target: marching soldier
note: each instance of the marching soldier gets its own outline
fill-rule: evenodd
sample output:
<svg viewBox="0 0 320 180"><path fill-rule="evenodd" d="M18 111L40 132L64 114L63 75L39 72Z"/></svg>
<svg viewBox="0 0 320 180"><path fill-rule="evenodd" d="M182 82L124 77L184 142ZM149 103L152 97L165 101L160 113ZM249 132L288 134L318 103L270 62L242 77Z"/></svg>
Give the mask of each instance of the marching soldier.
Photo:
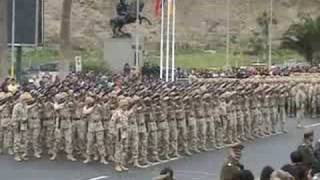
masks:
<svg viewBox="0 0 320 180"><path fill-rule="evenodd" d="M297 112L296 110L297 114L297 121L298 125L297 126L298 128L302 128L302 121L304 118L305 108L305 104L306 96L304 91L304 87L302 84L298 86L296 95L295 96L295 101Z"/></svg>
<svg viewBox="0 0 320 180"><path fill-rule="evenodd" d="M168 97L164 97L163 99L160 99L160 95L159 94L155 94L157 95L154 95L154 99L155 105L153 109L154 111L154 115L156 119L158 127L158 131L159 151L159 157L165 160L169 160L170 159L169 154L169 125L167 120L166 115L168 111L168 105L167 103Z"/></svg>
<svg viewBox="0 0 320 180"><path fill-rule="evenodd" d="M29 138L31 138L27 141L32 143L34 153L34 157L39 158L37 159L41 158L41 154L40 137L41 130L40 115L40 106L36 99L32 99L34 100L30 101L27 107L28 111L28 120L29 134Z"/></svg>
<svg viewBox="0 0 320 180"><path fill-rule="evenodd" d="M40 102L42 107L40 116L42 125L42 134L45 146L48 150L48 154L52 156L54 152L53 147L55 139L54 135L55 131L55 127L54 110L54 106L52 101L51 96L48 96L43 99L42 98Z"/></svg>
<svg viewBox="0 0 320 180"><path fill-rule="evenodd" d="M177 138L178 150L181 149L182 149L183 153L184 153L189 156L192 155L191 152L189 152L187 141L187 130L186 126L185 115L181 98L180 96L176 96L174 99L174 100L176 103L176 112L175 110L176 116L177 126L177 130L178 140ZM180 147L182 148L179 148Z"/></svg>
<svg viewBox="0 0 320 180"><path fill-rule="evenodd" d="M125 166L126 162L127 149L128 141L127 143L128 137L128 127L127 123L128 121L128 117L126 111L128 110L128 106L129 104L127 100L123 97L122 97L119 102L119 107L113 112L112 117L110 121L110 133L114 135L116 137L115 146L115 152L114 157L115 165L115 169L117 172L128 171L128 168Z"/></svg>
<svg viewBox="0 0 320 180"><path fill-rule="evenodd" d="M136 116L138 128L138 133L139 145L138 143L139 151L139 164L143 166L148 165L149 163L147 157L148 138L147 126L146 123L144 113L143 104L140 97L136 99L138 100L137 101Z"/></svg>
<svg viewBox="0 0 320 180"><path fill-rule="evenodd" d="M185 108L184 106L186 121L188 138L189 150L190 150L197 153L200 153L199 149L198 151L197 142L198 137L197 134L197 128L195 116L195 112L193 110L193 104L192 97L189 97L190 96L186 95L183 100L185 105Z"/></svg>
<svg viewBox="0 0 320 180"><path fill-rule="evenodd" d="M13 94L9 93L0 92L0 148L0 152L1 154L6 147L9 155L13 155L13 135L12 118L11 120L12 114L12 110L13 106L11 100L9 99L13 96L11 95Z"/></svg>
<svg viewBox="0 0 320 180"><path fill-rule="evenodd" d="M141 167L139 163L139 158L138 160L139 154L139 142L138 129L136 112L136 108L135 103L140 99L137 96L132 98L127 98L127 100L129 103L129 108L132 113L128 114L128 120L129 124L128 135L129 139L128 140L129 144L128 146L129 160L128 159L129 164L132 164L136 167Z"/></svg>
<svg viewBox="0 0 320 180"><path fill-rule="evenodd" d="M86 133L87 129L86 124L87 124L85 118L83 118L83 109L84 107L83 98L82 98L80 93L79 92L75 92L74 95L73 103L72 104L71 111L72 117L71 115L72 131L72 140L74 148L75 148L79 151L77 152L83 156L81 157L87 157L86 150Z"/></svg>
<svg viewBox="0 0 320 180"><path fill-rule="evenodd" d="M95 152L94 151L95 144L100 158L100 163L104 164L108 164L108 163L105 159L106 156L106 152L104 144L104 130L102 122L102 108L100 104L95 102L94 98L89 96L90 97L86 97L85 101L86 105L83 108L83 115L85 118L87 122L87 147L86 145L87 150L86 155L87 153L86 161L85 159L84 163L89 163L91 160L91 156L93 156Z"/></svg>
<svg viewBox="0 0 320 180"><path fill-rule="evenodd" d="M18 102L14 105L12 113L12 117L14 133L14 158L16 161L27 160L27 156L28 136L28 128L29 130L28 123L28 112L27 105L30 101L34 101L30 93L23 93L19 98Z"/></svg>
<svg viewBox="0 0 320 180"><path fill-rule="evenodd" d="M54 104L55 116L55 141L53 147L53 151L50 160L55 160L59 151L61 144L64 138L64 149L67 154L67 159L72 161L76 161L76 160L73 156L72 135L70 111L69 104L67 104L66 99L68 95L64 92L65 93L60 93L55 96L56 100Z"/></svg>

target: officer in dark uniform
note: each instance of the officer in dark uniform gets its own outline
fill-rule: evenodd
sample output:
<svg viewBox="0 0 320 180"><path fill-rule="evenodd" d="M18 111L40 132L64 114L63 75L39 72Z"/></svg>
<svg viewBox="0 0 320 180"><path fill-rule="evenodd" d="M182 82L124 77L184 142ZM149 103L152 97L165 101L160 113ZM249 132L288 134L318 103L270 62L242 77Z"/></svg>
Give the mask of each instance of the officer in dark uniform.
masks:
<svg viewBox="0 0 320 180"><path fill-rule="evenodd" d="M316 159L314 155L313 145L314 133L312 129L306 129L304 133L304 137L303 144L302 144L298 147L298 151L302 154L302 156L303 162L302 160L303 165L309 169L314 163Z"/></svg>
<svg viewBox="0 0 320 180"><path fill-rule="evenodd" d="M222 167L220 176L220 180L240 180L240 175L242 170L244 169L242 164L240 164L241 154L242 149L243 151L244 146L240 143L234 143L236 144L229 145L230 151L227 159Z"/></svg>

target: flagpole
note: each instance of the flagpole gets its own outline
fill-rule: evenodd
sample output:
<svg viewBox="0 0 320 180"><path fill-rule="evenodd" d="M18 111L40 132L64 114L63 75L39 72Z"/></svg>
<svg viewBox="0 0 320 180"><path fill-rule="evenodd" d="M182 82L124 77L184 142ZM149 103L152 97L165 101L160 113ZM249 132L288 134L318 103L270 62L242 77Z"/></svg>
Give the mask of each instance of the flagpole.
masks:
<svg viewBox="0 0 320 180"><path fill-rule="evenodd" d="M160 49L160 79L163 79L163 62L164 48L163 50L164 46L164 0L161 0L161 34Z"/></svg>
<svg viewBox="0 0 320 180"><path fill-rule="evenodd" d="M226 66L228 70L229 68L229 54L230 48L229 50L230 46L230 0L227 0L227 30L226 45Z"/></svg>
<svg viewBox="0 0 320 180"><path fill-rule="evenodd" d="M176 80L175 79L175 24L176 16L175 18L176 14L176 0L173 0L172 9L172 81Z"/></svg>
<svg viewBox="0 0 320 180"><path fill-rule="evenodd" d="M167 8L168 9L167 12L167 32L166 47L166 80L168 83L169 79L169 67L170 45L170 0L168 0L167 3L168 3Z"/></svg>
<svg viewBox="0 0 320 180"><path fill-rule="evenodd" d="M12 27L11 34L12 32L11 37L11 77L14 78L15 72L15 66L14 68L15 62L15 25L16 27L15 23L16 7L15 8L16 4L16 1L14 0L12 0L12 20L11 25Z"/></svg>
<svg viewBox="0 0 320 180"><path fill-rule="evenodd" d="M140 0L137 0L136 13L137 11L136 18L137 18L136 23L136 60L135 65L138 70L139 67L139 58L140 60L139 55L139 20L140 8L139 4L140 6Z"/></svg>
<svg viewBox="0 0 320 180"><path fill-rule="evenodd" d="M270 13L269 28L269 64L268 62L269 66L269 70L271 68L272 64L272 34L273 18L273 0L270 0Z"/></svg>

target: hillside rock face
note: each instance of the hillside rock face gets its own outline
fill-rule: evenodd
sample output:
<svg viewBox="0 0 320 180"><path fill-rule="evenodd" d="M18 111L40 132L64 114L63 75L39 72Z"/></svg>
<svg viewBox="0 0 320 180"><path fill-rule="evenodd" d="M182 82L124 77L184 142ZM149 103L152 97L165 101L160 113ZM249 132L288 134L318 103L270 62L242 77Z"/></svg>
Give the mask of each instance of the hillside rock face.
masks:
<svg viewBox="0 0 320 180"><path fill-rule="evenodd" d="M226 0L177 0L176 25L177 45L181 47L219 48L225 45L227 11ZM111 37L109 21L115 14L115 7L119 0L73 0L72 20L72 44L75 49L97 48L101 47L105 38ZM251 31L256 29L256 17L260 15L264 10L269 11L269 0L230 0L231 34L245 41L251 36ZM299 20L299 17L307 15L316 16L320 15L320 0L274 0L274 17L278 20L278 24L274 28L274 40L278 39L286 31L290 24ZM45 36L46 44L57 44L59 41L59 34L62 4L62 0L45 0ZM149 26L147 24L143 24L140 29L144 36L148 49L156 49L160 40L160 19L154 16L154 0L145 0L146 5L144 14L153 21L153 25ZM135 24L126 27L126 31L135 32Z"/></svg>

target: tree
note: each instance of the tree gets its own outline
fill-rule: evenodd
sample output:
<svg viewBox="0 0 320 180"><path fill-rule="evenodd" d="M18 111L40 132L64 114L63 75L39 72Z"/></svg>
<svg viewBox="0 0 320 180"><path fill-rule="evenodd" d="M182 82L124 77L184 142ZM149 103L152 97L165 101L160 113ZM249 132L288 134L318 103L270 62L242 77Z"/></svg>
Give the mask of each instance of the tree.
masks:
<svg viewBox="0 0 320 180"><path fill-rule="evenodd" d="M0 80L4 78L8 75L8 69L7 52L7 5L8 1L6 0L0 0Z"/></svg>
<svg viewBox="0 0 320 180"><path fill-rule="evenodd" d="M269 34L270 18L269 14L265 11L256 19L257 27L257 29L252 31L253 35L253 36L249 41L249 45L253 53L254 54L258 56L262 56L262 59L266 61L268 49L268 42ZM272 24L276 24L278 23L276 18L273 18L272 20Z"/></svg>
<svg viewBox="0 0 320 180"><path fill-rule="evenodd" d="M320 15L318 18L314 19L310 17L303 17L300 22L292 24L284 34L282 40L282 45L281 43L282 48L285 48L293 50L305 57L306 62L307 61L314 65L320 63L320 28Z"/></svg>
<svg viewBox="0 0 320 180"><path fill-rule="evenodd" d="M59 64L59 73L61 77L65 77L68 74L71 61L72 57L72 52L70 40L71 17L72 4L72 0L63 0L62 13L61 19L60 38L60 50L61 58Z"/></svg>

